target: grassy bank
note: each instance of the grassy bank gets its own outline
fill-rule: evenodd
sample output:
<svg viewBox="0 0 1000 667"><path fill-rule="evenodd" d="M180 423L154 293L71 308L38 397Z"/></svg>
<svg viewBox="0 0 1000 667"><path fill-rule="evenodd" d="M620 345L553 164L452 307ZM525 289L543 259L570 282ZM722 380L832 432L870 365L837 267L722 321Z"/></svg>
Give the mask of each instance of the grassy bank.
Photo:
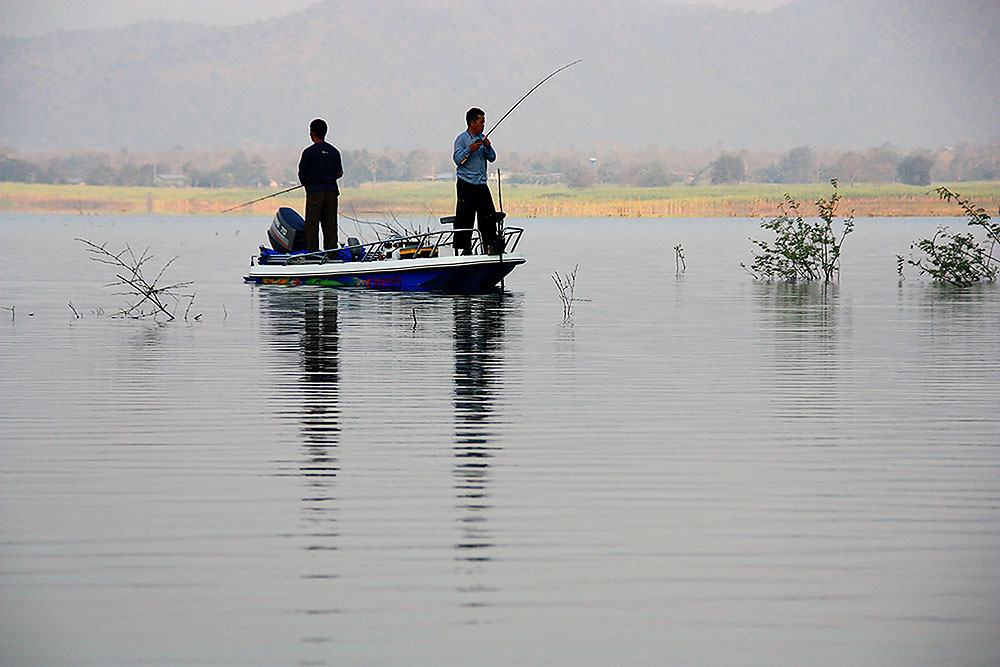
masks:
<svg viewBox="0 0 1000 667"><path fill-rule="evenodd" d="M805 212L814 214L813 202L832 193L829 184L746 184L735 186L675 186L659 188L635 188L604 186L576 189L555 185L503 185L503 208L513 217L761 217L775 214L786 193L805 204ZM0 183L0 212L73 212L83 214L220 214L224 209L268 194L268 190L244 189L159 188ZM387 183L343 190L340 211L347 216L384 218L389 215L442 216L454 212L454 185L449 181L410 183ZM843 199L840 210L846 215L852 209L857 217L929 216L955 216L961 214L955 205L940 201L929 186L841 184ZM1000 206L1000 182L940 183L993 212ZM271 215L278 206L290 206L302 212L304 197L301 189L239 209L231 214Z"/></svg>

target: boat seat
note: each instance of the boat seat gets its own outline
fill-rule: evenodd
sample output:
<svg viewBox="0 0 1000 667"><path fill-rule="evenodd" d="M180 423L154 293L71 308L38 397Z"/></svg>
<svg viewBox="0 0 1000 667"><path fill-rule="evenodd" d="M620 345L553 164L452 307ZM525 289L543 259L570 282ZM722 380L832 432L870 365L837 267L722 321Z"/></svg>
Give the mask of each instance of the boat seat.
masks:
<svg viewBox="0 0 1000 667"><path fill-rule="evenodd" d="M361 245L361 242L355 237L348 237L347 242L347 246L349 246L350 256L351 260L359 260L364 256L365 250Z"/></svg>

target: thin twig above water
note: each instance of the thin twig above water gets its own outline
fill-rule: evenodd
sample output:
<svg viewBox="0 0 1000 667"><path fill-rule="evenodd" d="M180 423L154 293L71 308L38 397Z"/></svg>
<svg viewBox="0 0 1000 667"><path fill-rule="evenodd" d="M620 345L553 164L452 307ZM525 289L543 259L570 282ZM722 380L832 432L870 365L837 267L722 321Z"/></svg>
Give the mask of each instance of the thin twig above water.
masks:
<svg viewBox="0 0 1000 667"><path fill-rule="evenodd" d="M109 287L122 286L128 290L115 293L124 296L130 301L118 314L132 318L155 317L160 314L166 315L169 320L175 319L174 313L166 305L172 300L175 309L180 298L189 298L193 302L194 294L182 294L177 291L194 284L190 281L184 281L162 286L158 285L165 272L178 257L173 257L163 266L151 281L144 276L143 268L146 263L153 259L148 247L138 254L127 244L121 251L114 253L107 249L106 244L98 245L86 239L75 239L86 246L94 261L120 269L115 275L117 281L105 285Z"/></svg>

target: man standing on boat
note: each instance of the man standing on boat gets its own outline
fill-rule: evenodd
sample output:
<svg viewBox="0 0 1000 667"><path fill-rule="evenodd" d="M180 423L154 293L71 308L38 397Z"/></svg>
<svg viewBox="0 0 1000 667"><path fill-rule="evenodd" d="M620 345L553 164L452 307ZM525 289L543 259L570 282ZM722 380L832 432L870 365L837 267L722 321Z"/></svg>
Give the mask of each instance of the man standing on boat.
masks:
<svg viewBox="0 0 1000 667"><path fill-rule="evenodd" d="M487 184L487 163L496 161L496 153L489 140L483 133L485 125L485 112L478 108L472 108L466 114L467 130L461 133L454 142L453 158L457 168L457 198L455 222L454 246L456 254L471 255L471 241L474 219L478 218L478 225L485 253L499 253L496 222L497 217L491 194Z"/></svg>
<svg viewBox="0 0 1000 667"><path fill-rule="evenodd" d="M324 250L336 249L338 245L337 219L339 191L337 180L343 176L341 156L337 148L326 142L327 124L324 120L317 118L310 123L310 134L313 144L305 149L302 153L298 169L299 180L306 190L305 223L306 252L319 252L319 228L322 224Z"/></svg>

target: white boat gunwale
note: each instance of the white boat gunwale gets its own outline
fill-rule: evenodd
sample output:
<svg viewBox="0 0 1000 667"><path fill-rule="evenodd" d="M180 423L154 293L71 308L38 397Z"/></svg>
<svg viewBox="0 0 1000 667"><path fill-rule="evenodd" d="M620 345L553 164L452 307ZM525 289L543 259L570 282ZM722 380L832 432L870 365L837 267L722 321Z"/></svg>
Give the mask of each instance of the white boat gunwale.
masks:
<svg viewBox="0 0 1000 667"><path fill-rule="evenodd" d="M310 253L280 253L260 245L260 255L250 258L250 270L243 280L258 284L325 284L330 280L337 286L354 286L409 290L460 291L490 289L517 266L526 262L526 258L516 248L524 230L518 227L505 227L501 230L504 252L496 254L485 254L478 230L471 230L473 255L440 255L441 248L453 245L455 230L449 229L424 232L407 236L395 236L366 244L350 238L351 245Z"/></svg>
<svg viewBox="0 0 1000 667"><path fill-rule="evenodd" d="M506 252L501 255L484 255L421 257L402 259L388 259L365 262L357 261L333 260L322 262L278 263L252 263L251 274L264 275L278 275L297 276L350 274L355 275L403 271L411 271L424 268L471 266L494 264L500 262L506 263L523 264L526 260L521 252Z"/></svg>

